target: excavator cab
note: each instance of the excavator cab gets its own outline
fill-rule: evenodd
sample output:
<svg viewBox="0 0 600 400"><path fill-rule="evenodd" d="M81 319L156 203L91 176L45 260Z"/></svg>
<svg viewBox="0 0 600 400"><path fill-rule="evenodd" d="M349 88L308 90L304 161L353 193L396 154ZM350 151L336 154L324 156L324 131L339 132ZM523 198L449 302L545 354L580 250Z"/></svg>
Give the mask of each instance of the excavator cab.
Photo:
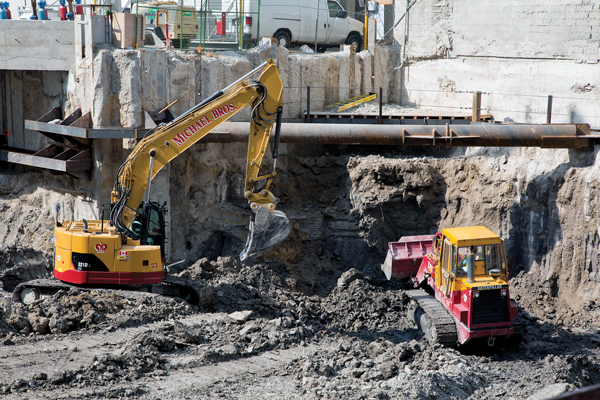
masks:
<svg viewBox="0 0 600 400"><path fill-rule="evenodd" d="M142 201L138 210L135 218L131 225L130 229L137 237L140 241L140 245L156 245L161 247L161 255L164 260L165 256L165 222L164 215L167 210L165 205L162 205L155 201L146 202Z"/></svg>

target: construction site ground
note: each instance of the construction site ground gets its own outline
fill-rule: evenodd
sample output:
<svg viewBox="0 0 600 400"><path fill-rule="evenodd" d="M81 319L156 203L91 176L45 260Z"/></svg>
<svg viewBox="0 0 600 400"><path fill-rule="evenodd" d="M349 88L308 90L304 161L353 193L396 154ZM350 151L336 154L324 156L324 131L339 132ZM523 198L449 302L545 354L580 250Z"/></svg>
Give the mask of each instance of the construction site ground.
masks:
<svg viewBox="0 0 600 400"><path fill-rule="evenodd" d="M201 282L212 290L212 302L202 310L179 299L146 294L72 289L27 305L12 303L11 289L24 280L51 276L53 208L60 195L38 185L40 172L0 172L0 280L3 285L0 318L0 393L7 399L71 399L92 398L189 399L235 398L310 399L543 399L600 382L600 312L598 306L597 260L598 174L595 150L485 149L404 149L324 146L317 149L300 146L288 149L282 160L275 191L282 200L278 208L286 213L294 225L289 239L254 262L241 263L235 255L244 244L229 237L218 245L224 256L201 251L200 239L215 239L205 231L226 232L228 222L199 223L223 205L195 205L173 214L172 219L185 214L188 224L180 223L191 243L187 264L174 269L174 274ZM485 341L458 348L431 346L407 316L409 284L386 280L379 270L389 242L403 235L430 234L446 226L487 225L506 239L512 297L516 300L524 326L524 340L500 342L490 349ZM203 165L195 166L198 175L183 183L191 193L202 193ZM241 199L227 204L229 214L247 213ZM210 146L193 150L198 159L209 154ZM186 162L176 163L170 173L186 168Z"/></svg>

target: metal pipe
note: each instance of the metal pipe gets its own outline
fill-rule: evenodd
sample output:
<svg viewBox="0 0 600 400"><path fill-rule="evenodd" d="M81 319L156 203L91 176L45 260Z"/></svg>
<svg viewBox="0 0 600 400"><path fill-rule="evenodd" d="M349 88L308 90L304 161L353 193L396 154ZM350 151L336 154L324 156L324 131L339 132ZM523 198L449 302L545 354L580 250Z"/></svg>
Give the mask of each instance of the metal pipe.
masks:
<svg viewBox="0 0 600 400"><path fill-rule="evenodd" d="M475 254L476 254L474 249L469 249L467 252L466 256L467 270L467 282L470 283L474 283L475 281L475 266L474 262Z"/></svg>
<svg viewBox="0 0 600 400"><path fill-rule="evenodd" d="M150 193L152 178L153 166L153 162L156 152L155 150L151 150L150 153L150 157L148 173L148 179L147 188L146 195L147 193L146 199L146 203L149 203Z"/></svg>
<svg viewBox="0 0 600 400"><path fill-rule="evenodd" d="M318 31L319 15L319 11L320 1L318 0L317 3L316 17L315 30L314 50L314 53L317 53L317 43Z"/></svg>
<svg viewBox="0 0 600 400"><path fill-rule="evenodd" d="M531 147L554 148L591 148L596 141L600 141L600 135L592 135L588 124L523 125L517 124L489 124L483 123L468 125L387 125L331 124L282 123L280 143L345 144L427 146L456 147ZM225 122L205 137L204 142L228 143L233 142L248 142L249 123L235 122Z"/></svg>

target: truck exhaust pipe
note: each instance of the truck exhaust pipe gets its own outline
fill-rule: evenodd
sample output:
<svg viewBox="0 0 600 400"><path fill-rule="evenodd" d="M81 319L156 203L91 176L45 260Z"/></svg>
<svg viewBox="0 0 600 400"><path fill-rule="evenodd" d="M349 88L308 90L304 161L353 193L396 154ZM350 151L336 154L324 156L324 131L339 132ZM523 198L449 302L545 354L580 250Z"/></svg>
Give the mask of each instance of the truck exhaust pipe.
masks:
<svg viewBox="0 0 600 400"><path fill-rule="evenodd" d="M240 260L244 261L260 253L264 250L280 243L286 239L291 230L291 225L286 215L282 212L277 210L271 211L265 206L260 205L255 211L255 216L254 221L250 220L248 237L244 248L240 255Z"/></svg>
<svg viewBox="0 0 600 400"><path fill-rule="evenodd" d="M475 266L474 262L476 251L476 250L473 245L467 252L467 282L470 283L474 283L475 281Z"/></svg>

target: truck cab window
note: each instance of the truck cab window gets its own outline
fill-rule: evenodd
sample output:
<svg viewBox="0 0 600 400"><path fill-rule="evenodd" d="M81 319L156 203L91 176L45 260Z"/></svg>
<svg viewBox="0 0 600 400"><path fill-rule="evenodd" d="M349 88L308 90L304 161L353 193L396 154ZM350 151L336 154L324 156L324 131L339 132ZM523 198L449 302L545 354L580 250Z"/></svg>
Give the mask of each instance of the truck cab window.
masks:
<svg viewBox="0 0 600 400"><path fill-rule="evenodd" d="M329 15L334 18L346 18L346 13L338 3L334 1L328 1Z"/></svg>
<svg viewBox="0 0 600 400"><path fill-rule="evenodd" d="M490 245L472 246L460 247L458 250L458 255L457 259L458 263L457 272L457 276L467 276L467 256L470 251L474 251L475 276L482 275L488 275L490 270L495 269L502 271L506 271L502 250L499 244L494 244Z"/></svg>

